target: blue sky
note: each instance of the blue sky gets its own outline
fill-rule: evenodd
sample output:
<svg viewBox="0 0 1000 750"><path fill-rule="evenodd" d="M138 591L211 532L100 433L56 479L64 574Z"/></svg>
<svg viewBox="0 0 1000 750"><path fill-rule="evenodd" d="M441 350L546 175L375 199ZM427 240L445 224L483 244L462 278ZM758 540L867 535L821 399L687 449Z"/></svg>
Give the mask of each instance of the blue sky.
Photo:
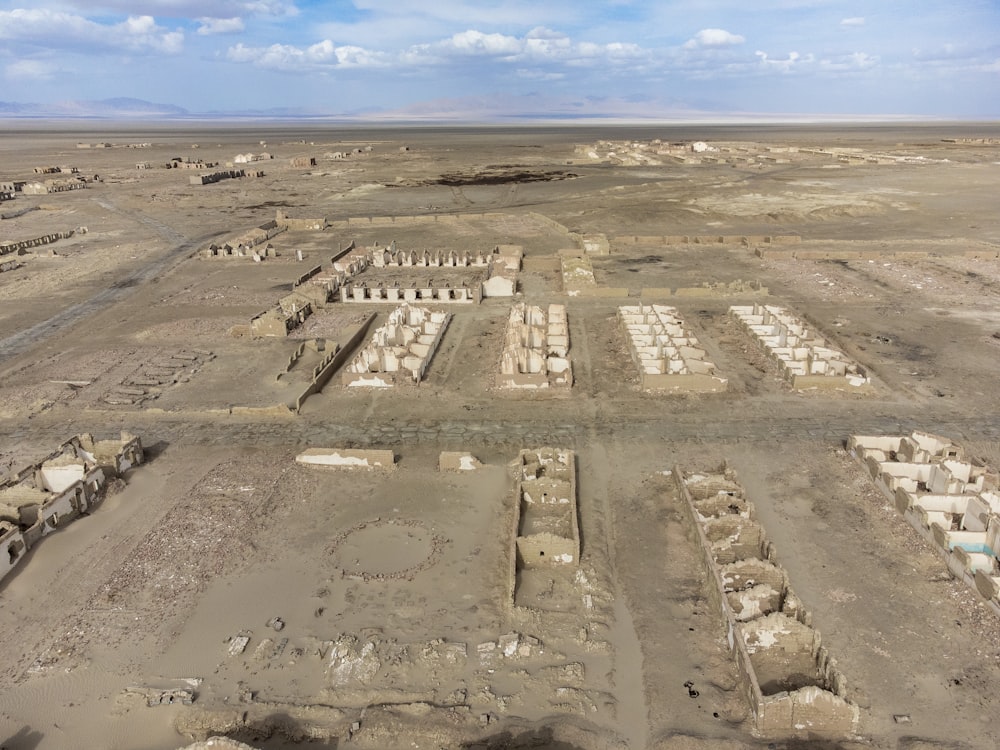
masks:
<svg viewBox="0 0 1000 750"><path fill-rule="evenodd" d="M0 101L55 103L67 100L132 97L175 104L196 112L291 107L326 113L405 111L475 116L476 112L507 111L656 114L678 111L852 115L900 114L955 118L1000 118L1000 1L996 0L653 0L481 0L0 0Z"/></svg>

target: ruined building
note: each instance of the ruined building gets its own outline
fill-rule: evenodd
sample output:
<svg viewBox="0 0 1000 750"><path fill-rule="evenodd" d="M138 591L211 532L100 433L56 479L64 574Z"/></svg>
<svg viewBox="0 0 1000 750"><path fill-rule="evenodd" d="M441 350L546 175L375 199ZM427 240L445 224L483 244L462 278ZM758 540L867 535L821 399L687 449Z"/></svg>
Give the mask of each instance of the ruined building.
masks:
<svg viewBox="0 0 1000 750"><path fill-rule="evenodd" d="M950 572L978 592L996 613L1000 613L1000 475L983 465L965 459L963 448L947 438L920 431L904 436L851 436L848 441L848 449L867 469L872 478L908 523L935 547L944 559Z"/></svg>
<svg viewBox="0 0 1000 750"><path fill-rule="evenodd" d="M65 442L55 451L43 459L9 474L0 480L0 577L6 576L41 539L82 515L92 512L105 497L107 483L143 461L143 450L139 438L123 432L120 439L97 441L89 434L84 433Z"/></svg>
<svg viewBox="0 0 1000 750"><path fill-rule="evenodd" d="M661 389L708 392L726 391L727 380L717 375L715 365L710 361L697 339L690 333L674 307L655 305L623 306L618 308L619 320L628 338L630 351L639 371L642 388L649 390Z"/></svg>
<svg viewBox="0 0 1000 750"><path fill-rule="evenodd" d="M500 364L500 385L504 388L546 388L552 386L571 386L573 382L572 366L569 357L569 332L565 305L550 304L546 309L517 302L511 309L505 334Z"/></svg>
<svg viewBox="0 0 1000 750"><path fill-rule="evenodd" d="M717 471L684 473L677 469L673 473L690 518L696 529L709 582L710 598L725 620L728 644L738 670L740 692L745 696L751 711L755 732L766 737L795 736L814 738L852 738L857 730L861 709L847 698L846 681L812 625L812 617L789 585L787 573L776 563L774 547L755 517L755 509L733 471L723 467Z"/></svg>
<svg viewBox="0 0 1000 750"><path fill-rule="evenodd" d="M422 379L452 317L450 313L439 312L420 307L413 307L404 303L391 312L386 323L375 331L369 341L345 369L342 378L345 386L378 387L389 387L406 384L418 384Z"/></svg>

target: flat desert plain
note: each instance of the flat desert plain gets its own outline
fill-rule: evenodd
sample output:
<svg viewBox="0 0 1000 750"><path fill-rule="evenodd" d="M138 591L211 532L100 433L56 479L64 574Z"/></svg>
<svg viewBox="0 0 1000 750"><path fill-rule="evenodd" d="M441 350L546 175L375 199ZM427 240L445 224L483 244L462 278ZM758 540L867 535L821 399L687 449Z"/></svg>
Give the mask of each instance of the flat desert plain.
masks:
<svg viewBox="0 0 1000 750"><path fill-rule="evenodd" d="M965 750L994 746L1000 714L1000 613L982 593L956 575L932 538L911 525L848 448L849 436L939 435L992 478L1000 465L1000 126L993 124L436 128L259 124L146 126L12 123L0 134L0 182L80 181L84 188L32 195L22 189L0 204L0 243L68 235L1 256L0 351L0 471L16 473L79 434L140 436L146 459L111 486L100 506L38 541L0 582L0 747L170 750L223 734L258 748L802 748ZM727 472L738 481L816 639L804 650L811 664L765 685L768 696L811 684L834 691L858 716L849 732L793 719L778 731L760 726L681 479ZM421 381L382 387L348 386L355 356L394 310L389 294L450 318L425 357ZM863 383L797 388L776 358L729 311L758 305L783 307L851 363ZM719 388L662 387L640 367L620 307L650 314L658 304L672 308ZM532 347L508 328L513 304L565 314L572 385L504 388L504 346ZM295 460L308 450L392 452L391 465L318 468ZM534 527L551 531L539 544L575 544L575 551L529 560ZM550 516L532 481L571 488ZM457 289L475 297L492 277L513 288L467 302L441 298ZM330 297L309 305L288 297L322 277ZM288 321L287 335L259 336L264 312ZM836 684L807 671L827 657L835 660ZM441 453L465 453L467 470L441 470ZM190 178L228 170L262 171L195 185Z"/></svg>

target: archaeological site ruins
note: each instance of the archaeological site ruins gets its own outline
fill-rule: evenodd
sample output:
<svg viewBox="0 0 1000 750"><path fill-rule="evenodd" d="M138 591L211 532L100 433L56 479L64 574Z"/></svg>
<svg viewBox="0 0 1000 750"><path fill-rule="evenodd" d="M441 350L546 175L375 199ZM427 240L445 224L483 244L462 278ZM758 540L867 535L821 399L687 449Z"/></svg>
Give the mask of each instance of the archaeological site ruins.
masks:
<svg viewBox="0 0 1000 750"><path fill-rule="evenodd" d="M989 125L587 126L440 128L246 120L235 127L190 123L146 129L98 121L11 131L0 169L0 725L0 748L252 748L680 750L975 750L991 746L1000 705L1000 299L999 134Z"/></svg>

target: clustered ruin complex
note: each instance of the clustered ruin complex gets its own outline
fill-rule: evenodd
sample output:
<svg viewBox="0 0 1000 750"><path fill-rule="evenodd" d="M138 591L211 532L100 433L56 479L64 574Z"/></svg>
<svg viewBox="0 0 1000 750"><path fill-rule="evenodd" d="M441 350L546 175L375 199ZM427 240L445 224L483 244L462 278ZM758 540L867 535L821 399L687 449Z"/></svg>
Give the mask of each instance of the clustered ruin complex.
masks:
<svg viewBox="0 0 1000 750"><path fill-rule="evenodd" d="M755 168L806 162L835 163L844 165L879 164L895 164L905 162L906 158L882 152L873 152L851 147L800 147L781 145L768 145L745 142L720 142L711 144L701 141L686 143L672 143L656 139L648 142L636 141L600 141L594 144L580 144L575 147L575 154L587 160L625 166L657 166L669 164L700 165L723 165L732 167Z"/></svg>
<svg viewBox="0 0 1000 750"><path fill-rule="evenodd" d="M388 387L401 384L419 384L438 346L451 318L451 314L408 305L404 303L390 313L386 322L373 333L369 342L346 367L343 376L343 385L355 387Z"/></svg>
<svg viewBox="0 0 1000 750"><path fill-rule="evenodd" d="M0 554L0 580L21 563L26 553L44 537L85 514L92 513L105 497L110 482L121 477L133 467L143 463L143 451L140 438L123 432L121 438L95 441L92 435L85 433L70 439L46 457L20 469L10 472L0 480L0 548L6 554Z"/></svg>
<svg viewBox="0 0 1000 750"><path fill-rule="evenodd" d="M504 339L504 345L500 366L500 384L502 388L527 389L547 388L551 386L571 386L573 382L572 366L569 356L569 330L565 305L550 304L545 310L540 306L530 306L524 303L517 303L511 308Z"/></svg>
<svg viewBox="0 0 1000 750"><path fill-rule="evenodd" d="M952 573L978 591L993 610L1000 616L1000 474L981 464L964 459L965 449L947 438L918 431L904 436L872 436L852 435L848 441L848 449L868 470L872 478L910 524L939 550Z"/></svg>
<svg viewBox="0 0 1000 750"><path fill-rule="evenodd" d="M617 313L628 338L632 356L639 370L643 388L715 392L726 390L727 380L716 375L716 369L697 339L687 329L676 308L660 305L620 306Z"/></svg>
<svg viewBox="0 0 1000 750"><path fill-rule="evenodd" d="M846 387L857 389L870 385L870 380L863 368L851 361L840 351L831 347L825 339L817 335L804 323L781 307L757 304L753 306L732 306L729 311L766 349L779 363L786 378L795 389L805 388Z"/></svg>

